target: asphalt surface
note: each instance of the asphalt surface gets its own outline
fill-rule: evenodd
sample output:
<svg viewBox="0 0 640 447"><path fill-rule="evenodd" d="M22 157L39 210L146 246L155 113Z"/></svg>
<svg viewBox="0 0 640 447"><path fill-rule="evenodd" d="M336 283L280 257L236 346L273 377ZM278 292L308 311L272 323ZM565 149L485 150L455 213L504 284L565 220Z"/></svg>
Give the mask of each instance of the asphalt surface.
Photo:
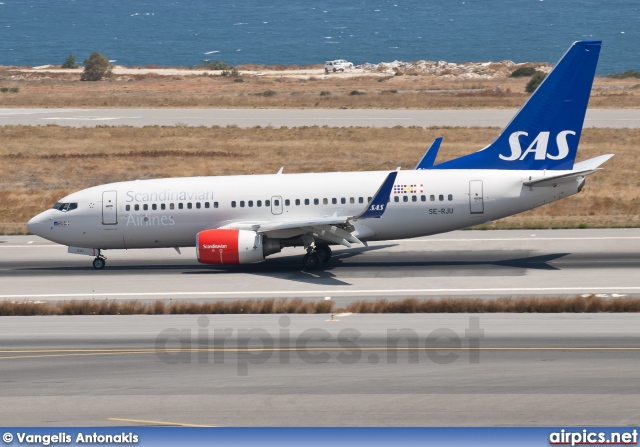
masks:
<svg viewBox="0 0 640 447"><path fill-rule="evenodd" d="M516 109L458 110L361 110L305 109L173 109L169 108L157 109L88 109L0 108L0 125L44 125L53 124L78 127L90 127L104 125L148 126L152 125L171 126L179 125L196 126L221 126L236 125L240 127L270 126L277 127L321 126L340 127L372 127L417 126L421 127L444 126L479 127L504 127L516 113ZM593 109L587 111L584 127L630 128L640 128L640 110L632 109L619 110Z"/></svg>
<svg viewBox="0 0 640 447"><path fill-rule="evenodd" d="M572 425L636 425L638 419L640 331L636 314L576 314L542 315L511 314L441 315L338 315L332 322L328 315L93 316L83 317L3 317L0 327L0 368L2 384L0 419L6 425L153 425L184 424L225 426L305 426Z"/></svg>
<svg viewBox="0 0 640 447"><path fill-rule="evenodd" d="M107 265L104 270L93 270L91 257L68 254L65 247L50 243L34 236L0 236L0 300L129 299L143 300L166 299L182 300L301 297L315 300L330 297L339 305L361 299L452 296L475 297L601 294L608 296L640 296L640 229L571 230L461 231L416 239L371 243L370 248L334 249L334 256L324 270L303 272L301 262L303 250L290 248L258 264L220 267L198 264L194 249L182 249L182 255L171 249L126 250L106 251Z"/></svg>

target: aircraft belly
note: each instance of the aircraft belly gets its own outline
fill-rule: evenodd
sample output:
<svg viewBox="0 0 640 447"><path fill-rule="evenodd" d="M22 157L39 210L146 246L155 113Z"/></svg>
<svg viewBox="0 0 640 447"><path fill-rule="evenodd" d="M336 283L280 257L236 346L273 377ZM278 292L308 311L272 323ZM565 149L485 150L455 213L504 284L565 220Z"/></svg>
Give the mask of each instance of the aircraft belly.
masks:
<svg viewBox="0 0 640 447"><path fill-rule="evenodd" d="M197 232L205 228L199 230L195 230L191 228L161 227L150 227L127 227L124 233L124 237L126 248L150 248L175 247L194 246Z"/></svg>

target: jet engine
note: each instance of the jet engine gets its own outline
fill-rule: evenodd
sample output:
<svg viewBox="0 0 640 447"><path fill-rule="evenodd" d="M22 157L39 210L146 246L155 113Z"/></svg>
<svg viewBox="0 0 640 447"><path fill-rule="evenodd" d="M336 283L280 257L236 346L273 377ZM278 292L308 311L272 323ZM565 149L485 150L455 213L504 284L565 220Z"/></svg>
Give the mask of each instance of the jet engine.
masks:
<svg viewBox="0 0 640 447"><path fill-rule="evenodd" d="M230 229L212 229L199 232L196 236L196 246L198 261L205 264L242 264L259 262L264 260L266 256L276 253L281 252L281 245L278 239L270 239L263 235L253 231Z"/></svg>

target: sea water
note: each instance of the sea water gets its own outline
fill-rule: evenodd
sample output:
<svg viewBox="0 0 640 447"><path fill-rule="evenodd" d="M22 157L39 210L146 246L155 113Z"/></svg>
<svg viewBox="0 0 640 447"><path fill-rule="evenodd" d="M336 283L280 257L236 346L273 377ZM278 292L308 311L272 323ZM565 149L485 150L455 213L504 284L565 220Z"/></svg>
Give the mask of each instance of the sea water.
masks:
<svg viewBox="0 0 640 447"><path fill-rule="evenodd" d="M532 61L556 62L574 40L597 39L604 41L598 72L604 74L640 68L640 0L445 0L242 0L234 1L196 0L0 0L0 65L26 65L61 64L68 54L75 54L80 62L94 51L99 51L117 64L129 66L196 66L207 60L222 60L233 65L245 63L268 64L322 64L325 60L346 59L355 63L428 60L444 60L453 62L513 60L517 62Z"/></svg>

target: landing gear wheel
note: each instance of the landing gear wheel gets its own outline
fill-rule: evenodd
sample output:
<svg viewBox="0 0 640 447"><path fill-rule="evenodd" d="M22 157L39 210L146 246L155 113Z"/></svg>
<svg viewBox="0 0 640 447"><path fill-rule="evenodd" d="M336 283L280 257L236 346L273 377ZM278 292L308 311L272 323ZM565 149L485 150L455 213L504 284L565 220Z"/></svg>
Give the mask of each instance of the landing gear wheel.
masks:
<svg viewBox="0 0 640 447"><path fill-rule="evenodd" d="M317 254L313 252L309 253L307 253L303 258L303 264L306 270L316 270L320 266L322 262Z"/></svg>
<svg viewBox="0 0 640 447"><path fill-rule="evenodd" d="M332 251L329 245L324 244L318 245L316 245L315 252L318 256L321 262L324 264L328 263L332 255Z"/></svg>
<svg viewBox="0 0 640 447"><path fill-rule="evenodd" d="M106 261L105 259L101 257L98 257L94 259L93 264L94 269L95 269L99 270L104 268L106 263Z"/></svg>

